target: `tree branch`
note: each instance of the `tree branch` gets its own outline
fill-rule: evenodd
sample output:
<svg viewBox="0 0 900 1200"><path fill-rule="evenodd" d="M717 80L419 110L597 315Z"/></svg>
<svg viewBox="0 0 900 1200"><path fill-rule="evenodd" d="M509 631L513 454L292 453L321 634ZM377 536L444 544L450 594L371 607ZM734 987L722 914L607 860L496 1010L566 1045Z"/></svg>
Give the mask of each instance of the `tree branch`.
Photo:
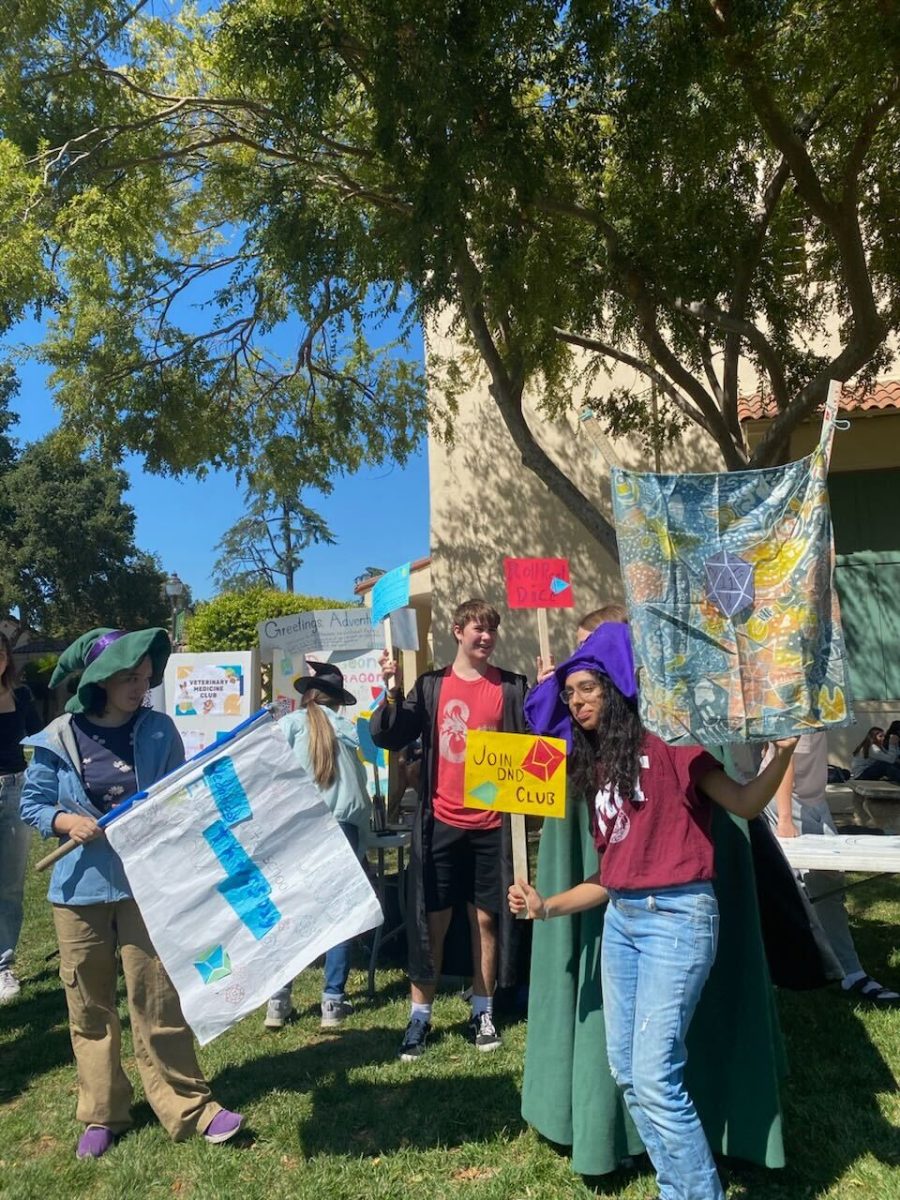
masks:
<svg viewBox="0 0 900 1200"><path fill-rule="evenodd" d="M456 273L460 296L469 328L491 376L490 390L525 467L535 473L564 506L612 558L618 563L618 550L614 527L567 477L537 443L526 421L522 406L523 378L511 378L492 338L481 299L481 282L479 274L467 250L462 249L457 256Z"/></svg>

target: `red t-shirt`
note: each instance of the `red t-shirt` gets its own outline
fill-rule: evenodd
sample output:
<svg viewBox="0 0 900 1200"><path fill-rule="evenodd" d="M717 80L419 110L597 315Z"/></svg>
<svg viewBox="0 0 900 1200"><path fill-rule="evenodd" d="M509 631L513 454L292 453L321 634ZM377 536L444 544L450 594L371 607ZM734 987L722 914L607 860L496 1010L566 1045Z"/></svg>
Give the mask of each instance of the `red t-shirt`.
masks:
<svg viewBox="0 0 900 1200"><path fill-rule="evenodd" d="M607 788L600 789L594 800L594 839L600 856L601 884L617 890L661 888L714 878L714 854L711 836L712 801L698 790L699 781L708 773L722 767L708 751L696 746L670 746L648 732L642 746L640 771L634 798L623 800Z"/></svg>
<svg viewBox="0 0 900 1200"><path fill-rule="evenodd" d="M433 809L435 817L442 822L461 828L485 829L499 827L501 814L463 806L466 742L468 730L500 730L502 723L502 692L500 671L489 666L484 676L471 680L461 679L450 667L441 682L438 701L436 731L438 752L433 795Z"/></svg>

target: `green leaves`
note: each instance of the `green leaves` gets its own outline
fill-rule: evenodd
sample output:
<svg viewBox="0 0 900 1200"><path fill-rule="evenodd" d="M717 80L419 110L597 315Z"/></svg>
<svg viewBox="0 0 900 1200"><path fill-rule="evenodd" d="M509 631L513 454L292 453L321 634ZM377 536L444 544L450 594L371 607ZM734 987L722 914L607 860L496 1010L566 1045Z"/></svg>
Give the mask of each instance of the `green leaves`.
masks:
<svg viewBox="0 0 900 1200"><path fill-rule="evenodd" d="M164 576L156 560L134 546L134 510L121 499L128 482L124 473L78 455L61 437L50 437L28 447L13 465L0 474L0 504L5 532L3 556L0 560L0 597L5 608L18 608L22 622L50 636L74 637L92 626L107 625L129 628L166 623L166 607L161 591Z"/></svg>

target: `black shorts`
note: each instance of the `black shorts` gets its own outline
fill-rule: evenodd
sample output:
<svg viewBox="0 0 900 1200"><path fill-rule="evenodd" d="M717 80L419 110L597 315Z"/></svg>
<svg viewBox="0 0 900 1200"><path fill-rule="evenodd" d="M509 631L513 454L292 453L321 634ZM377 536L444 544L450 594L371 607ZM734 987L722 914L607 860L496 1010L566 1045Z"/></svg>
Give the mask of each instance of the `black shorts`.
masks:
<svg viewBox="0 0 900 1200"><path fill-rule="evenodd" d="M501 860L501 828L485 829L463 829L434 819L430 853L426 853L424 865L424 891L426 911L431 912L444 910L459 902L466 901L485 911L499 913L502 905Z"/></svg>

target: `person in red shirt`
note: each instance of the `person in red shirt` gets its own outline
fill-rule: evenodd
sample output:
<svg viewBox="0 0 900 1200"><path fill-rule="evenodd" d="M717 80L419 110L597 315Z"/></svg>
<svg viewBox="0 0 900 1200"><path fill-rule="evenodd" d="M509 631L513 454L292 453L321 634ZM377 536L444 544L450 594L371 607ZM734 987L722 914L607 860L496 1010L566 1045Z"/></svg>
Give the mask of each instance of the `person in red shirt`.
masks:
<svg viewBox="0 0 900 1200"><path fill-rule="evenodd" d="M697 746L670 746L643 728L637 709L635 675L627 625L608 622L559 668L560 704L568 710L570 742L569 772L574 791L594 797L592 818L600 868L582 883L546 899L522 879L507 892L510 909L541 920L581 912L607 901L601 950L601 981L610 1068L656 1170L662 1200L723 1200L724 1196L709 1146L684 1080L686 1033L716 953L719 916L713 887L712 803L748 819L762 812L786 772L797 738L776 742L771 762L757 777L742 785L730 779L708 752Z"/></svg>
<svg viewBox="0 0 900 1200"><path fill-rule="evenodd" d="M420 676L406 698L394 685L397 665L386 651L381 658L387 697L371 718L370 728L374 743L389 750L399 750L421 736L423 751L418 807L414 823L407 903L412 1012L398 1056L412 1062L424 1052L429 1034L436 983L443 968L451 969L445 949L455 916L467 924L471 945L471 966L466 961L459 974L473 973L471 1036L478 1050L491 1051L501 1044L492 1016L495 985L514 983L513 926L504 903L505 886L511 879L508 818L488 811L466 808L463 803L466 742L469 729L524 732L523 700L527 685L525 678L490 665L500 620L498 612L483 600L473 599L458 606L451 627L458 649L452 665Z"/></svg>

